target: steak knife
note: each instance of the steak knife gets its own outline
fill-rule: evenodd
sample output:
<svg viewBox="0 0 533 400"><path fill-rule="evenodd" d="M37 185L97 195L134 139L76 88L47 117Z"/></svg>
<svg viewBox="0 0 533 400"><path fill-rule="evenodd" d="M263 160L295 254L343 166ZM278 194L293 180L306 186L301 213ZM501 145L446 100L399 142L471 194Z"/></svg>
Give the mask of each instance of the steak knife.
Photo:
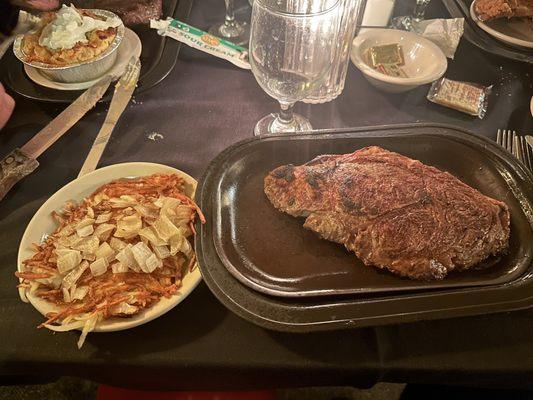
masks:
<svg viewBox="0 0 533 400"><path fill-rule="evenodd" d="M107 75L86 91L23 146L19 149L15 149L0 161L0 200L2 200L6 194L16 183L35 170L39 164L36 159L65 133L94 106L107 90L114 77L110 75Z"/></svg>
<svg viewBox="0 0 533 400"><path fill-rule="evenodd" d="M140 72L140 60L136 57L132 57L125 69L122 76L115 86L115 89L106 118L95 140L79 173L78 178L96 169L98 163L109 140L115 126L121 115L129 102L136 87Z"/></svg>

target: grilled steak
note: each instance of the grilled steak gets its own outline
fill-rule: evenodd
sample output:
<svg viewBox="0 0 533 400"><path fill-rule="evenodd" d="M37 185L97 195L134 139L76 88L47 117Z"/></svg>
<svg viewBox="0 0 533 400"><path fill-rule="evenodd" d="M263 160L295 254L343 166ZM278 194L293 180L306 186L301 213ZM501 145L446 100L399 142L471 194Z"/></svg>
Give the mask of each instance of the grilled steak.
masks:
<svg viewBox="0 0 533 400"><path fill-rule="evenodd" d="M157 19L161 17L162 11L162 0L94 0L94 6L95 8L108 10L119 15L125 25L132 26L132 25L149 24L150 19Z"/></svg>
<svg viewBox="0 0 533 400"><path fill-rule="evenodd" d="M377 147L368 147L350 154L321 156L301 166L286 165L276 168L267 175L264 182L264 192L276 208L293 216L307 217L303 226L316 232L325 239L343 244L366 264L384 268L396 274L413 279L431 280L444 278L450 271L468 269L490 256L503 252L508 248L510 214L504 203L485 196L448 173L396 153Z"/></svg>
<svg viewBox="0 0 533 400"><path fill-rule="evenodd" d="M483 21L506 17L508 18L515 17L533 17L533 0L476 0L474 7L475 11L479 18Z"/></svg>

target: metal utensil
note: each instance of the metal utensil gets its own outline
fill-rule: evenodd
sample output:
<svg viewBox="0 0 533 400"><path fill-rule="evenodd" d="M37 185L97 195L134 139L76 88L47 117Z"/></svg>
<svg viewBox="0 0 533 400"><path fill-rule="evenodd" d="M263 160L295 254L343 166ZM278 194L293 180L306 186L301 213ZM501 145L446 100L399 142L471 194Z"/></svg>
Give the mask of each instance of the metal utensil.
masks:
<svg viewBox="0 0 533 400"><path fill-rule="evenodd" d="M497 132L497 143L502 146L506 150L512 154L513 154L513 148L512 135L511 131L507 130L503 130L499 129Z"/></svg>
<svg viewBox="0 0 533 400"><path fill-rule="evenodd" d="M528 140L522 136L517 134L516 131L506 130L497 130L497 143L503 147L512 154L520 161L529 169L533 171L533 155L531 150L526 142Z"/></svg>
<svg viewBox="0 0 533 400"><path fill-rule="evenodd" d="M140 72L140 60L136 57L132 57L129 63L126 67L124 73L115 86L115 89L106 118L96 138L79 173L78 178L91 171L95 170L117 122L129 102L136 87Z"/></svg>
<svg viewBox="0 0 533 400"><path fill-rule="evenodd" d="M521 160L527 168L531 171L533 171L533 154L531 154L531 150L527 142L525 137L521 135L516 136L518 139L519 153L521 153L522 158Z"/></svg>
<svg viewBox="0 0 533 400"><path fill-rule="evenodd" d="M36 169L39 164L36 158L40 155L54 143L90 110L104 94L108 88L110 84L115 78L109 75L102 79L86 91L31 139L23 146L19 149L15 149L0 161L0 199L1 201L8 191L19 181Z"/></svg>
<svg viewBox="0 0 533 400"><path fill-rule="evenodd" d="M533 136L530 135L526 135L525 137L526 143L530 146L530 150L533 149Z"/></svg>

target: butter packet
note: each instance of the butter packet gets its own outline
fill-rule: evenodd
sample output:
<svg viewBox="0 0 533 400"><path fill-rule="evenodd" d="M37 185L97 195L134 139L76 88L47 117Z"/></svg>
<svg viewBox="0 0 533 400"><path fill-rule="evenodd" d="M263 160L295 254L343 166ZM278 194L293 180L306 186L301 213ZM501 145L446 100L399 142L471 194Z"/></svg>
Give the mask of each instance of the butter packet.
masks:
<svg viewBox="0 0 533 400"><path fill-rule="evenodd" d="M369 59L373 68L375 68L381 65L390 65L405 66L405 61L402 46L397 43L382 45L370 47L368 50L369 54Z"/></svg>
<svg viewBox="0 0 533 400"><path fill-rule="evenodd" d="M429 101L457 110L470 115L476 116L481 119L485 116L488 104L488 98L492 90L492 86L486 87L475 83L456 81L445 78L441 78L433 83L427 96Z"/></svg>
<svg viewBox="0 0 533 400"><path fill-rule="evenodd" d="M375 68L377 71L381 73L389 76L394 77L408 78L408 76L402 68L395 64L380 64L379 66Z"/></svg>
<svg viewBox="0 0 533 400"><path fill-rule="evenodd" d="M191 47L226 60L243 69L251 69L250 65L248 61L248 53L247 49L226 40L213 36L206 32L182 22L169 17L165 20L150 20L150 27L157 30L158 34L162 36L167 36L186 44Z"/></svg>

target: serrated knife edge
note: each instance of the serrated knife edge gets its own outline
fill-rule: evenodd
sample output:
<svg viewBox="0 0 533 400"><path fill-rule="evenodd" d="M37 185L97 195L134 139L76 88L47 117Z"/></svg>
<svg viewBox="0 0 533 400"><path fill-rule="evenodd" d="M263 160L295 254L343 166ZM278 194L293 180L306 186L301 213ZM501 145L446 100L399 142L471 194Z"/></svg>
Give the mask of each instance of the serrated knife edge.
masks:
<svg viewBox="0 0 533 400"><path fill-rule="evenodd" d="M44 128L19 149L30 158L37 158L74 125L91 109L93 108L107 90L114 78L113 76L106 76L86 91L55 118Z"/></svg>

